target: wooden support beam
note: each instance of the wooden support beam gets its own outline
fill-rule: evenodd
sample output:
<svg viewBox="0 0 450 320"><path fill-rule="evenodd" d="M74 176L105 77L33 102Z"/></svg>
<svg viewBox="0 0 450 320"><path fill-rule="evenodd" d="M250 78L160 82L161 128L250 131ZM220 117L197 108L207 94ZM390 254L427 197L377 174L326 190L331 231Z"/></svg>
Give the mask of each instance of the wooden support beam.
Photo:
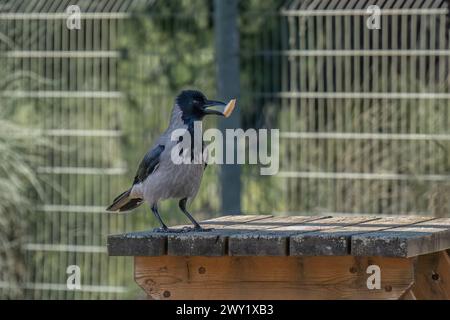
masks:
<svg viewBox="0 0 450 320"><path fill-rule="evenodd" d="M239 106L240 102L240 48L238 24L238 0L214 0L215 47L217 92L217 98L226 101L233 99L237 99L238 106L228 119L219 119L219 129L225 134L226 129L232 129L241 128L240 110ZM221 213L237 215L241 213L241 166L237 164L222 164L220 167ZM224 151L224 158L228 157L227 152L233 153L233 159L237 157L237 152L226 147Z"/></svg>
<svg viewBox="0 0 450 320"><path fill-rule="evenodd" d="M444 251L439 252L418 257L416 262L415 283L412 289L413 295L419 299L442 300L450 300L450 259L448 253Z"/></svg>
<svg viewBox="0 0 450 320"><path fill-rule="evenodd" d="M228 256L218 257L184 256L161 256L159 257L135 257L135 281L143 288L150 298L157 299L295 299L398 299L412 285L414 277L413 260L402 258L360 257L345 256L311 257L285 257L249 256L240 257ZM367 280L370 275L366 272L369 265L378 265L381 270L381 289L368 289Z"/></svg>

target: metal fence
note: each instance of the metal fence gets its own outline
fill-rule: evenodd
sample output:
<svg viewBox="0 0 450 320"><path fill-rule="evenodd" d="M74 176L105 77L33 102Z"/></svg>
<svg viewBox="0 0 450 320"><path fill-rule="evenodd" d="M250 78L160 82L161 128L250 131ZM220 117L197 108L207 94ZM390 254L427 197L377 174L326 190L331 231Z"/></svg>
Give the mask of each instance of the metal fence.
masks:
<svg viewBox="0 0 450 320"><path fill-rule="evenodd" d="M78 1L83 13L80 31L68 29L66 9L73 1L9 1L3 3L0 15L1 32L6 40L2 42L2 65L11 65L11 71L23 74L19 85L2 93L3 98L13 99L17 112L24 112L30 121L29 126L41 130L52 144L51 151L46 151L42 165L38 169L45 193L45 198L30 218L29 239L25 246L28 277L23 283L26 297L35 299L90 298L116 297L126 291L122 277L131 265L121 258L107 259L105 241L106 234L125 230L130 222L121 217L112 217L105 214L104 207L123 183L123 176L126 171L123 163L112 163L117 156L122 135L119 124L119 109L123 103L123 95L118 89L117 72L120 55L116 44L123 20L127 18L132 1ZM66 284L68 265L78 265L81 269L82 291L69 291ZM3 289L8 291L8 284L3 283Z"/></svg>
<svg viewBox="0 0 450 320"><path fill-rule="evenodd" d="M448 6L445 1L275 1L269 5L240 1L242 112L244 127L280 128L281 134L280 173L273 177L260 177L253 166L243 167L242 206L245 213L305 214L338 212L344 213L423 214L449 215L450 173L450 54ZM133 283L130 261L105 256L106 234L149 228L151 219L144 208L130 216L106 215L104 209L114 195L128 185L137 162L156 135L164 128L173 98L178 88L190 84L214 96L214 61L211 1L52 1L4 1L0 13L0 33L5 37L0 42L1 62L28 74L19 86L2 92L3 97L13 99L16 108L37 116L29 125L43 130L54 145L38 171L44 183L46 198L30 219L30 239L26 246L28 275L24 285L28 298L101 298L134 297L139 290ZM206 179L193 209L205 217L219 214L217 168L208 167ZM82 291L68 291L66 267L73 264L81 267ZM77 3L83 13L80 30L68 30L65 8ZM368 29L366 8L377 3L381 9L381 29ZM9 285L0 280L0 298ZM169 211L175 208L168 204L162 210ZM172 222L180 221L172 214Z"/></svg>
<svg viewBox="0 0 450 320"><path fill-rule="evenodd" d="M450 52L448 7L445 1L289 1L274 12L250 12L245 22L260 21L260 32L252 35L240 45L244 57L242 66L255 76L247 81L243 93L250 93L249 102L254 110L264 108L266 122L281 129L282 145L281 171L277 176L280 180L280 200L273 204L272 211L311 213L326 213L430 214L449 215L450 152L449 75ZM366 10L373 3L381 9L380 29L369 29L366 24L370 16Z"/></svg>

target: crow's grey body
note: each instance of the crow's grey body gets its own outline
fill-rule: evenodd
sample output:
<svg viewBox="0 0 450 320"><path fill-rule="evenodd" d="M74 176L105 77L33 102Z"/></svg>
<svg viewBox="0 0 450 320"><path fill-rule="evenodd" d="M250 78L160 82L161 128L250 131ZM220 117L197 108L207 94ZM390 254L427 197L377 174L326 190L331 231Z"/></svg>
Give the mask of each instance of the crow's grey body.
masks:
<svg viewBox="0 0 450 320"><path fill-rule="evenodd" d="M182 112L178 105L174 105L169 126L166 131L162 134L151 150L163 145L164 149L159 156L159 161L152 173L147 176L144 181L134 184L130 193L130 197L143 199L152 206L160 200L171 198L175 198L179 199L186 198L191 199L195 197L199 189L205 165L192 163L188 164L183 163L179 164L175 164L171 158L171 153L173 148L179 141L171 141L171 136L174 130L179 129L188 129L188 125L182 120ZM199 154L193 154L196 158L201 156L201 149Z"/></svg>

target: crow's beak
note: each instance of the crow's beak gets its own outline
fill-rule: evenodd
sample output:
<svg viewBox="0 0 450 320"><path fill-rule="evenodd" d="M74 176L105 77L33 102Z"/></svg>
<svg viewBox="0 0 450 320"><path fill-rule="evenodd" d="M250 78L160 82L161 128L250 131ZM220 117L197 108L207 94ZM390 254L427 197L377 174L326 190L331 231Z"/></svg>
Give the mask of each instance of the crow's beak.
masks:
<svg viewBox="0 0 450 320"><path fill-rule="evenodd" d="M228 104L225 103L220 101L208 100L206 102L204 112L206 114L212 114L219 115L227 117L229 117L233 111L235 106L236 99L231 99Z"/></svg>

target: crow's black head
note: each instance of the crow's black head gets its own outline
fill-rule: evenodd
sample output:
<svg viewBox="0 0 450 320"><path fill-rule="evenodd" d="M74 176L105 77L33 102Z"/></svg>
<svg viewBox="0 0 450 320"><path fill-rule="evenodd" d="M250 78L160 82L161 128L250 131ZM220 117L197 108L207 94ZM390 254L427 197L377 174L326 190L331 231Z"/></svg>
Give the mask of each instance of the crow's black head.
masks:
<svg viewBox="0 0 450 320"><path fill-rule="evenodd" d="M180 108L182 112L182 116L185 121L195 121L203 119L204 116L210 114L223 115L223 112L211 108L213 107L217 107L223 110L226 104L220 101L215 101L207 99L204 94L199 91L193 90L184 90L178 95L176 99L176 103Z"/></svg>

